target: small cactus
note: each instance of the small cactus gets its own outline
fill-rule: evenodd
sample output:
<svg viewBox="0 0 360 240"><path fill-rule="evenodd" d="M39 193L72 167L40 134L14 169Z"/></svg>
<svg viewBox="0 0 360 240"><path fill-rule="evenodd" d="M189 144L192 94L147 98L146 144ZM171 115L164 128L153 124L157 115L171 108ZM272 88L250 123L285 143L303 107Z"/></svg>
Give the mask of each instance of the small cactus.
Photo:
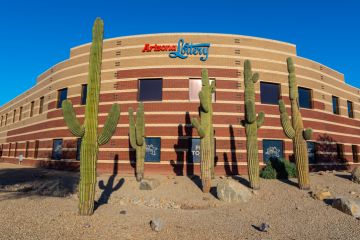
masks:
<svg viewBox="0 0 360 240"><path fill-rule="evenodd" d="M85 109L85 120L83 125L80 125L72 105L71 101L65 99L62 103L62 108L65 122L72 133L76 136L82 138L81 144L80 163L79 205L79 215L92 215L94 210L94 204L96 181L96 168L99 146L107 143L115 131L118 123L120 112L119 104L113 104L103 128L102 133L98 135L98 110L101 80L101 68L103 41L103 22L99 17L95 21L93 28L93 38L90 52L89 65L89 69L87 95L87 99Z"/></svg>
<svg viewBox="0 0 360 240"><path fill-rule="evenodd" d="M202 189L204 193L210 192L211 183L211 179L214 178L215 157L214 148L214 132L212 120L213 115L212 104L212 95L215 91L215 80L210 85L207 69L202 69L202 88L199 93L200 103L200 119L201 123L195 118L192 119L192 125L196 128L198 133L200 137L200 142L201 160L200 165L201 171Z"/></svg>
<svg viewBox="0 0 360 240"><path fill-rule="evenodd" d="M298 89L295 72L295 67L293 61L290 56L287 60L287 65L289 76L288 75L289 87L289 96L291 104L291 113L292 111L291 122L288 116L284 102L281 100L279 100L279 105L281 124L287 137L293 140L293 149L295 160L298 179L298 184L300 189L307 190L310 188L309 170L308 159L308 153L306 140L310 139L312 135L312 128L304 129L301 114L299 110L298 95Z"/></svg>
<svg viewBox="0 0 360 240"><path fill-rule="evenodd" d="M141 181L144 177L144 160L146 151L145 134L145 129L144 110L144 106L142 102L140 102L136 113L136 124L135 122L133 114L133 109L129 107L129 124L130 128L129 131L130 143L131 147L135 149L136 153L136 179L137 181Z"/></svg>
<svg viewBox="0 0 360 240"><path fill-rule="evenodd" d="M252 73L251 67L251 63L249 60L245 60L244 65L245 98L244 100L245 104L245 119L240 123L245 127L246 135L247 159L249 180L251 188L256 189L260 189L259 171L258 148L258 142L257 137L258 129L263 125L265 113L261 112L256 116L255 105L255 95L254 84L258 81L259 77L258 73Z"/></svg>

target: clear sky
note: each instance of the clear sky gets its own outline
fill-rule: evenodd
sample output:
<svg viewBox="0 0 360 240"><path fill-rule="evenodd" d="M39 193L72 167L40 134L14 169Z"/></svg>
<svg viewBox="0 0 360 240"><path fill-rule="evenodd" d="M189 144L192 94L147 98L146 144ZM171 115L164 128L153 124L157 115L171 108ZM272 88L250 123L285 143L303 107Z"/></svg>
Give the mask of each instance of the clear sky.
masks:
<svg viewBox="0 0 360 240"><path fill-rule="evenodd" d="M0 4L0 19L2 24L0 32L0 40L1 52L0 65L2 90L0 96L0 106L28 89L35 84L37 76L53 65L69 57L70 48L91 41L91 29L94 19L98 16L104 19L105 25L105 38L147 33L178 32L197 32L228 33L246 35L268 38L297 44L297 54L321 63L345 74L345 81L349 84L360 88L360 72L359 68L360 46L360 0L344 0L340 1L328 0L302 0L294 1L278 0L274 1L268 0L236 0L181 1L161 0L144 1L108 0L60 0L56 1L18 0L2 0Z"/></svg>

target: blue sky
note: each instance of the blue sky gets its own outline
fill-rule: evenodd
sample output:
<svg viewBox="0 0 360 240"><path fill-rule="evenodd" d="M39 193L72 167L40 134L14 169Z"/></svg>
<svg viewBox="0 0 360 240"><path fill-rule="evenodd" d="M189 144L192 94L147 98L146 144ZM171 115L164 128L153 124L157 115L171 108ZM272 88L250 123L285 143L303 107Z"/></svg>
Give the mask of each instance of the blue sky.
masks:
<svg viewBox="0 0 360 240"><path fill-rule="evenodd" d="M0 19L2 24L0 32L0 43L2 47L0 63L2 90L0 96L0 105L4 104L31 87L35 84L37 76L53 65L69 57L70 48L90 41L92 23L97 16L103 17L105 24L105 38L146 33L177 32L202 32L229 33L262 37L279 40L296 44L298 55L317 61L345 74L345 81L349 84L360 88L360 73L358 64L360 53L360 3L355 0L334 1L330 0L274 1L267 0L249 1L236 0L206 1L137 1L103 0L95 1L91 0L83 1L72 0L50 1L40 1L2 0L0 7Z"/></svg>

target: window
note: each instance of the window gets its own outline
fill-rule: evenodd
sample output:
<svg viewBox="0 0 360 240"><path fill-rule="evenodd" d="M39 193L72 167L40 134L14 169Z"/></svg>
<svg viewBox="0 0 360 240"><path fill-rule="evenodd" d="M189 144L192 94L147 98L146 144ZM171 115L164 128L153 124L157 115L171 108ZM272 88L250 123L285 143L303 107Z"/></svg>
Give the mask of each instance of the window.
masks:
<svg viewBox="0 0 360 240"><path fill-rule="evenodd" d="M202 80L200 79L190 79L189 82L189 100L192 101L199 101L199 97L198 95L201 90L202 86ZM215 102L215 93L213 93L212 96L212 101ZM210 79L210 85L211 83L211 82L215 81L214 79Z"/></svg>
<svg viewBox="0 0 360 240"><path fill-rule="evenodd" d="M63 159L62 158L62 146L63 140L61 139L54 139L53 142L52 159L59 160Z"/></svg>
<svg viewBox="0 0 360 240"><path fill-rule="evenodd" d="M316 144L315 142L307 141L308 156L308 160L310 164L312 164L316 163Z"/></svg>
<svg viewBox="0 0 360 240"><path fill-rule="evenodd" d="M69 89L66 88L58 90L58 95L57 108L61 108L62 106L62 102L67 99L67 92L68 90Z"/></svg>
<svg viewBox="0 0 360 240"><path fill-rule="evenodd" d="M351 101L347 101L348 116L350 118L354 118L353 107L353 103Z"/></svg>
<svg viewBox="0 0 360 240"><path fill-rule="evenodd" d="M14 157L16 157L17 153L17 148L18 144L19 143L15 142L14 151Z"/></svg>
<svg viewBox="0 0 360 240"><path fill-rule="evenodd" d="M283 158L284 154L283 147L283 141L281 140L265 140L264 138L263 143L263 159L265 163L270 160L273 159L278 159Z"/></svg>
<svg viewBox="0 0 360 240"><path fill-rule="evenodd" d="M280 86L279 84L263 82L260 82L260 87L261 103L268 104L275 104L277 105L280 98Z"/></svg>
<svg viewBox="0 0 360 240"><path fill-rule="evenodd" d="M16 111L16 109L14 109L13 112L13 123L15 123Z"/></svg>
<svg viewBox="0 0 360 240"><path fill-rule="evenodd" d="M332 96L332 97L333 113L338 115L340 114L339 107L339 98L335 96Z"/></svg>
<svg viewBox="0 0 360 240"><path fill-rule="evenodd" d="M87 84L83 84L82 86L81 95L81 105L85 105L86 104L87 92Z"/></svg>
<svg viewBox="0 0 360 240"><path fill-rule="evenodd" d="M77 140L77 149L76 156L76 160L80 160L81 150L81 144L82 140L83 139L79 138Z"/></svg>
<svg viewBox="0 0 360 240"><path fill-rule="evenodd" d="M8 114L6 114L5 117L5 127L7 124Z"/></svg>
<svg viewBox="0 0 360 240"><path fill-rule="evenodd" d="M359 162L358 153L358 146L356 145L352 145L352 149L353 161L354 163L358 163Z"/></svg>
<svg viewBox="0 0 360 240"><path fill-rule="evenodd" d="M39 106L39 114L42 114L43 112L44 98L45 97L41 97L40 99Z"/></svg>
<svg viewBox="0 0 360 240"><path fill-rule="evenodd" d="M162 99L162 79L141 79L140 81L139 79L138 94L138 100L141 101L161 101Z"/></svg>
<svg viewBox="0 0 360 240"><path fill-rule="evenodd" d="M21 121L22 117L23 106L22 108L22 105L19 109L19 121Z"/></svg>
<svg viewBox="0 0 360 240"><path fill-rule="evenodd" d="M1 116L1 123L0 125L2 128L3 124L3 117L5 116Z"/></svg>
<svg viewBox="0 0 360 240"><path fill-rule="evenodd" d="M337 155L338 159L343 159L344 157L344 145L339 143L336 144L337 151Z"/></svg>
<svg viewBox="0 0 360 240"><path fill-rule="evenodd" d="M161 143L161 138L159 137L146 137L145 140L146 145L145 162L160 162Z"/></svg>
<svg viewBox="0 0 360 240"><path fill-rule="evenodd" d="M3 154L3 144L1 144L0 155L1 158Z"/></svg>
<svg viewBox="0 0 360 240"><path fill-rule="evenodd" d="M36 102L32 101L31 103L30 110L30 117L32 117L34 112L34 103Z"/></svg>
<svg viewBox="0 0 360 240"><path fill-rule="evenodd" d="M8 156L9 157L10 157L12 145L13 144L9 143Z"/></svg>
<svg viewBox="0 0 360 240"><path fill-rule="evenodd" d="M299 106L302 108L306 108L311 109L312 107L312 94L311 90L306 88L298 87L299 101Z"/></svg>
<svg viewBox="0 0 360 240"><path fill-rule="evenodd" d="M35 159L38 158L38 154L39 144L39 140L35 140L34 147L34 157Z"/></svg>
<svg viewBox="0 0 360 240"><path fill-rule="evenodd" d="M26 141L25 146L25 158L29 157L28 156L29 150L29 141Z"/></svg>
<svg viewBox="0 0 360 240"><path fill-rule="evenodd" d="M200 146L200 138L189 138L188 152L187 159L188 163L198 163L201 161Z"/></svg>

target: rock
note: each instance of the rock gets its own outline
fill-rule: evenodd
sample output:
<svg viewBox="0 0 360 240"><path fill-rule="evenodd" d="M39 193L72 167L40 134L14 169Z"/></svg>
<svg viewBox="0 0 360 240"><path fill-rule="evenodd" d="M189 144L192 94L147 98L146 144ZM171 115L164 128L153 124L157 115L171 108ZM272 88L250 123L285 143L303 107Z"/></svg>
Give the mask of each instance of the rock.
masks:
<svg viewBox="0 0 360 240"><path fill-rule="evenodd" d="M331 198L331 193L328 191L318 191L320 192L312 193L312 197L315 199L319 200L323 201L322 200Z"/></svg>
<svg viewBox="0 0 360 240"><path fill-rule="evenodd" d="M211 199L208 197L203 197L204 202L205 201L209 201Z"/></svg>
<svg viewBox="0 0 360 240"><path fill-rule="evenodd" d="M352 195L355 195L357 193L353 191L348 192Z"/></svg>
<svg viewBox="0 0 360 240"><path fill-rule="evenodd" d="M259 195L259 191L255 190L252 190L252 194L257 195Z"/></svg>
<svg viewBox="0 0 360 240"><path fill-rule="evenodd" d="M143 179L140 183L140 190L152 190L159 186L160 185L160 181L156 179Z"/></svg>
<svg viewBox="0 0 360 240"><path fill-rule="evenodd" d="M326 174L322 171L319 171L318 173L319 175L323 175Z"/></svg>
<svg viewBox="0 0 360 240"><path fill-rule="evenodd" d="M125 215L127 212L124 210L120 211L120 214Z"/></svg>
<svg viewBox="0 0 360 240"><path fill-rule="evenodd" d="M358 166L354 168L351 174L351 178L354 183L356 183L360 184L360 167Z"/></svg>
<svg viewBox="0 0 360 240"><path fill-rule="evenodd" d="M84 227L86 228L90 228L92 226L89 224L85 224Z"/></svg>
<svg viewBox="0 0 360 240"><path fill-rule="evenodd" d="M178 182L176 181L174 181L174 184L178 184Z"/></svg>
<svg viewBox="0 0 360 240"><path fill-rule="evenodd" d="M150 225L152 230L157 232L161 231L164 227L164 222L159 218L155 219L154 219L150 221Z"/></svg>
<svg viewBox="0 0 360 240"><path fill-rule="evenodd" d="M236 181L231 179L227 179L220 181L217 185L217 196L221 201L230 202L247 202L252 197L252 193L251 192L248 188Z"/></svg>
<svg viewBox="0 0 360 240"><path fill-rule="evenodd" d="M354 200L341 197L333 200L332 207L333 207L345 213L355 217L360 217L360 200L358 199Z"/></svg>
<svg viewBox="0 0 360 240"><path fill-rule="evenodd" d="M266 223L262 223L259 228L259 230L263 232L267 232L269 230L270 226L270 225Z"/></svg>

